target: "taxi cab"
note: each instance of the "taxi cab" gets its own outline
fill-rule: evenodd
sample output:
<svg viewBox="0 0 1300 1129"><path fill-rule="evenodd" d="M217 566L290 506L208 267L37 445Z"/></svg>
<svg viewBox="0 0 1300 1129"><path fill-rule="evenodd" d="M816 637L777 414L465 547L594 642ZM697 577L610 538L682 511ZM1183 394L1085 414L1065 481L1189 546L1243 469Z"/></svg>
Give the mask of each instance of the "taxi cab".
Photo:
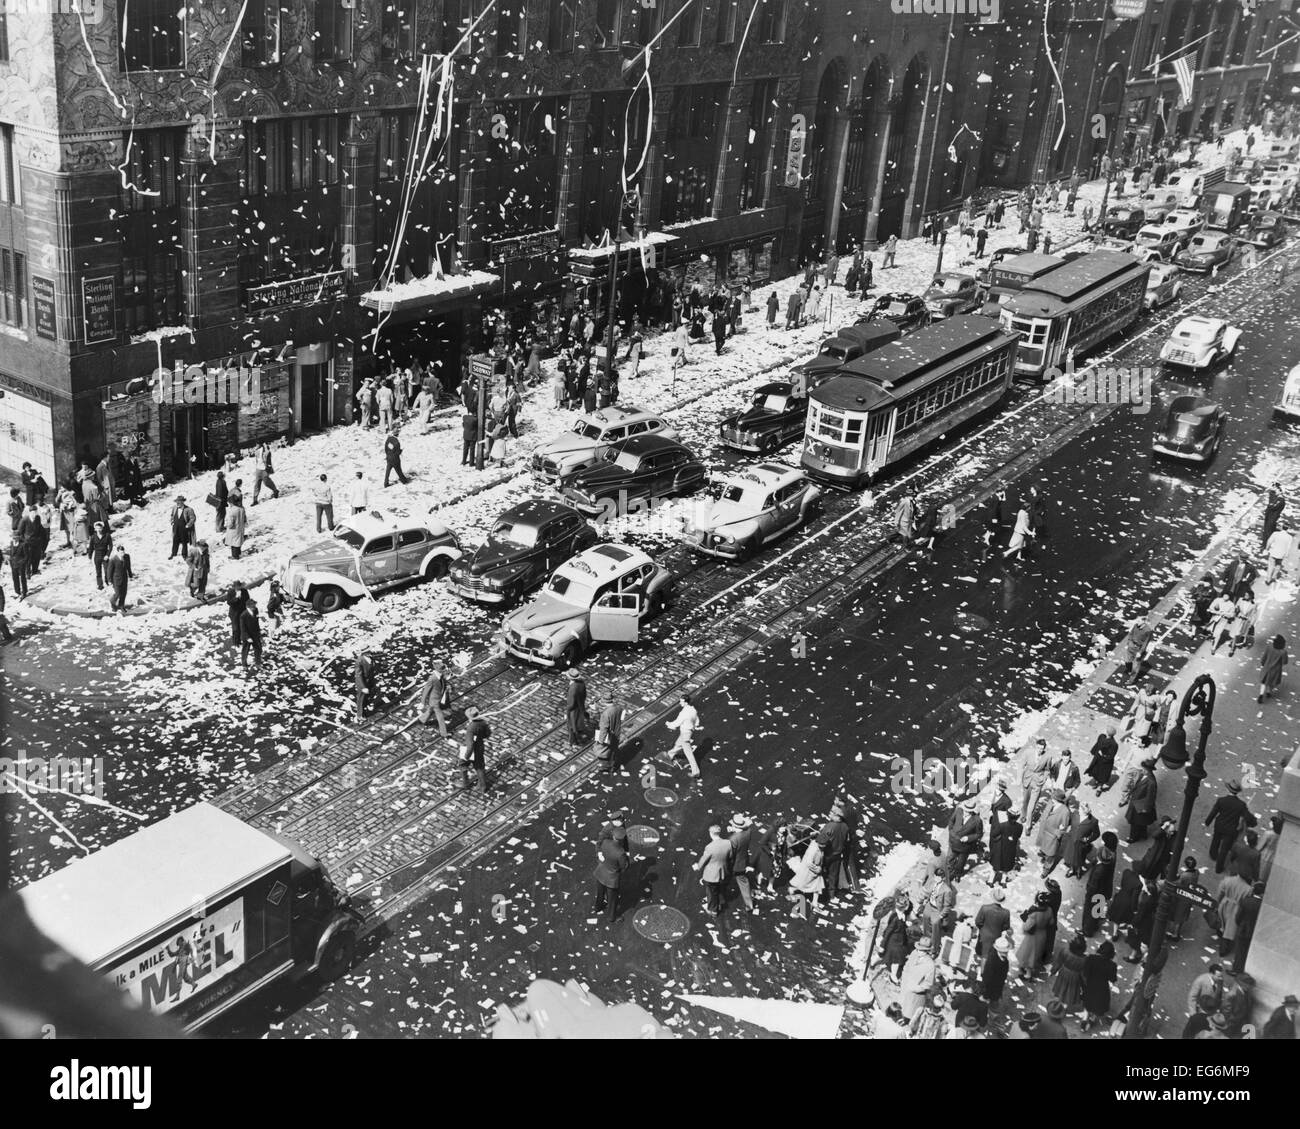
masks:
<svg viewBox="0 0 1300 1129"><path fill-rule="evenodd" d="M564 669L578 662L594 642L637 642L641 623L662 611L671 593L672 574L640 550L615 543L604 543L588 550L559 567L532 601L504 617L502 633L508 653L531 664Z"/></svg>
<svg viewBox="0 0 1300 1129"><path fill-rule="evenodd" d="M321 614L339 610L351 601L415 581L438 579L446 575L452 562L462 556L457 536L439 521L413 522L387 517L378 511L353 515L337 524L330 537L315 542L289 558L279 578L287 597L309 603Z"/></svg>
<svg viewBox="0 0 1300 1129"><path fill-rule="evenodd" d="M805 523L818 509L822 492L798 469L778 463L760 463L746 471L729 476L712 486L710 500L697 508L686 524L685 541L690 548L703 554L733 560L749 559L765 545Z"/></svg>

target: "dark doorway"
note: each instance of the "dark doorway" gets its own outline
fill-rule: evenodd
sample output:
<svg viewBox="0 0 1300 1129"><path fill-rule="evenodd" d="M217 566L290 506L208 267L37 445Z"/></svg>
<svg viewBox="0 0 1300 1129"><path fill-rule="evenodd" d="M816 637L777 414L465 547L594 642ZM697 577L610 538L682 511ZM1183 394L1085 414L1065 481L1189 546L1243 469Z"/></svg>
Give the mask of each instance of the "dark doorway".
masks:
<svg viewBox="0 0 1300 1129"><path fill-rule="evenodd" d="M208 469L207 405L196 404L174 408L172 412L172 472L175 478L187 478L198 472Z"/></svg>
<svg viewBox="0 0 1300 1129"><path fill-rule="evenodd" d="M300 370L300 433L309 434L323 430L329 422L329 363L311 365L301 365Z"/></svg>

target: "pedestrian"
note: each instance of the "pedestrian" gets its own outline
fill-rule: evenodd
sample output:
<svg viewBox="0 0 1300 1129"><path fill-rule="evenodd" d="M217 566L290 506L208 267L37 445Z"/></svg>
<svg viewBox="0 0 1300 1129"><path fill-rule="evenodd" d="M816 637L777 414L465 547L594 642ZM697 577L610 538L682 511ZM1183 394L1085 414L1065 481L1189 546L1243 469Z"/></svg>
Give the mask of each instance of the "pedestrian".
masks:
<svg viewBox="0 0 1300 1129"><path fill-rule="evenodd" d="M937 952L947 927L952 921L956 903L956 891L947 872L940 870L933 876L933 882L922 904L922 919L929 932L929 937L933 950Z"/></svg>
<svg viewBox="0 0 1300 1129"><path fill-rule="evenodd" d="M223 535L223 540L230 550L231 558L237 560L241 558L242 548L245 540L246 524L246 513L242 505L236 500L236 496L232 495L231 502L227 510L225 531Z"/></svg>
<svg viewBox="0 0 1300 1129"><path fill-rule="evenodd" d="M700 770L695 754L694 732L701 727L698 711L693 704L692 697L688 694L681 696L679 713L676 718L665 723L667 727L679 731L676 740L668 752L669 759L674 761L679 752L683 755L689 766L692 777L700 777Z"/></svg>
<svg viewBox="0 0 1300 1129"><path fill-rule="evenodd" d="M1170 937L1175 940L1180 940L1188 918L1191 912L1191 902L1183 898L1175 897L1169 921ZM1183 862L1183 868L1176 882L1176 887L1185 891L1196 891L1200 889L1198 862L1194 856L1187 856Z"/></svg>
<svg viewBox="0 0 1300 1129"><path fill-rule="evenodd" d="M1172 819L1164 816L1159 827L1153 835L1145 853L1137 866L1141 877L1158 880L1164 876L1172 856L1174 844L1173 840L1174 824Z"/></svg>
<svg viewBox="0 0 1300 1129"><path fill-rule="evenodd" d="M28 594L28 578L29 574L27 542L15 537L10 543L9 558L15 597L19 599L25 598Z"/></svg>
<svg viewBox="0 0 1300 1129"><path fill-rule="evenodd" d="M226 598L230 635L222 650L233 654L234 648L239 645L241 638L241 632L240 623L244 605L249 599L249 594L247 589L241 586L233 586L227 591Z"/></svg>
<svg viewBox="0 0 1300 1129"><path fill-rule="evenodd" d="M1094 789L1099 795L1110 787L1116 757L1118 753L1118 743L1115 738L1116 726L1110 724L1104 733L1097 737L1090 752L1090 761L1085 772L1091 781Z"/></svg>
<svg viewBox="0 0 1300 1129"><path fill-rule="evenodd" d="M731 843L722 834L722 827L717 823L710 825L708 831L710 838L698 861L692 864L692 869L699 873L707 892L706 908L715 918L721 918L725 912L726 889L730 867Z"/></svg>
<svg viewBox="0 0 1300 1129"><path fill-rule="evenodd" d="M282 626L284 618L284 609L286 601L284 590L277 578L269 581L269 590L266 611L267 617L274 625L276 631L278 632Z"/></svg>
<svg viewBox="0 0 1300 1129"><path fill-rule="evenodd" d="M902 496L896 506L891 520L894 527L896 536L906 544L910 543L913 536L916 520L917 501L915 495L909 492Z"/></svg>
<svg viewBox="0 0 1300 1129"><path fill-rule="evenodd" d="M620 740L624 709L620 700L611 691L603 694L601 711L599 715L593 740L595 750L598 758L601 762L601 771L606 774L615 771L620 765Z"/></svg>
<svg viewBox="0 0 1300 1129"><path fill-rule="evenodd" d="M1259 879L1267 884L1275 860L1283 826L1281 814L1274 813L1270 818L1268 827L1259 840Z"/></svg>
<svg viewBox="0 0 1300 1129"><path fill-rule="evenodd" d="M246 672L248 668L248 656L250 649L253 651L255 668L260 668L262 664L262 632L256 603L250 599L245 601L240 618L241 665Z"/></svg>
<svg viewBox="0 0 1300 1129"><path fill-rule="evenodd" d="M1232 955L1234 968L1241 970L1247 966L1250 947L1262 904L1264 891L1263 883L1253 882L1249 891L1240 901L1236 916L1236 936L1233 941Z"/></svg>
<svg viewBox="0 0 1300 1129"><path fill-rule="evenodd" d="M370 404L371 400L371 380L367 377L363 382L355 397L358 407L357 423L359 427L368 428L371 424Z"/></svg>
<svg viewBox="0 0 1300 1129"><path fill-rule="evenodd" d="M1052 966L1053 977L1051 988L1054 999L1064 1005L1067 1011L1079 1007L1083 993L1083 974L1086 956L1086 941L1082 935L1076 934L1065 947L1056 952Z"/></svg>
<svg viewBox="0 0 1300 1129"><path fill-rule="evenodd" d="M607 920L611 925L618 917L622 876L630 864L627 846L627 833L623 827L612 828L610 835L600 841L597 848L598 862L593 874L596 885L596 897L592 912L596 914L607 911Z"/></svg>
<svg viewBox="0 0 1300 1129"><path fill-rule="evenodd" d="M1118 979L1118 969L1114 959L1115 949L1111 941L1103 940L1094 953L1086 955L1083 963L1081 1000L1083 1011L1081 1029L1085 1031L1100 1024L1111 1011L1111 987Z"/></svg>
<svg viewBox="0 0 1300 1129"><path fill-rule="evenodd" d="M1238 911L1244 898L1251 894L1251 884L1238 875L1229 873L1220 882L1215 898L1215 907L1218 919L1219 955L1226 958L1233 954L1238 927ZM1238 967L1242 963L1237 961Z"/></svg>
<svg viewBox="0 0 1300 1129"><path fill-rule="evenodd" d="M184 496L177 495L170 517L172 536L172 545L169 559L175 558L179 552L183 559L187 555L189 544L194 540L196 519L194 511L187 505Z"/></svg>
<svg viewBox="0 0 1300 1129"><path fill-rule="evenodd" d="M394 394L389 381L385 380L379 383L373 394L374 402L378 412L378 422L381 429L385 432L389 431L393 422Z"/></svg>
<svg viewBox="0 0 1300 1129"><path fill-rule="evenodd" d="M1284 668L1289 660L1285 637L1279 633L1270 640L1263 653L1261 660L1261 679L1256 701L1261 703L1268 697L1272 697L1279 688Z"/></svg>
<svg viewBox="0 0 1300 1129"><path fill-rule="evenodd" d="M224 532L226 515L230 493L224 470L217 470L216 479L213 492L207 500L214 506L215 515L214 520L215 532Z"/></svg>
<svg viewBox="0 0 1300 1129"><path fill-rule="evenodd" d="M1003 557L1015 556L1017 560L1021 560L1028 540L1035 536L1031 524L1028 511L1023 505L1017 512L1014 525L1008 547L1003 553Z"/></svg>
<svg viewBox="0 0 1300 1129"><path fill-rule="evenodd" d="M1071 814L1066 802L1066 793L1058 789L1052 792L1040 824L1036 842L1044 877L1049 876L1064 856L1065 838L1071 826Z"/></svg>
<svg viewBox="0 0 1300 1129"><path fill-rule="evenodd" d="M1146 758L1126 775L1119 805L1124 811L1124 817L1129 824L1129 834L1126 842L1131 844L1146 839L1147 829L1154 821L1157 785L1154 773L1156 762L1154 758Z"/></svg>
<svg viewBox="0 0 1300 1129"><path fill-rule="evenodd" d="M1005 936L1000 936L994 940L991 950L985 959L980 978L980 992L990 1005L1000 1004L1010 970L1011 941Z"/></svg>
<svg viewBox="0 0 1300 1129"><path fill-rule="evenodd" d="M766 304L767 326L774 329L778 310L779 312L780 300L775 286L770 292Z"/></svg>
<svg viewBox="0 0 1300 1129"><path fill-rule="evenodd" d="M1100 836L1100 826L1097 818L1087 803L1082 803L1065 839L1063 860L1066 868L1066 877L1080 877L1089 863L1093 849L1092 845Z"/></svg>
<svg viewBox="0 0 1300 1129"><path fill-rule="evenodd" d="M270 490L273 498L279 498L280 492L273 479L273 471L271 450L267 442L262 441L258 446L255 453L255 467L252 505L257 506L262 486Z"/></svg>
<svg viewBox="0 0 1300 1129"><path fill-rule="evenodd" d="M353 668L357 719L361 722L365 717L368 709L373 706L376 689L376 680L373 660L365 649L359 648L355 652Z"/></svg>
<svg viewBox="0 0 1300 1129"><path fill-rule="evenodd" d="M462 776L462 786L466 791L473 786L469 776L471 766L475 769L478 783L485 796L489 790L488 781L485 769L486 743L492 733L486 721L480 717L478 707L470 705L466 710L467 721L460 756Z"/></svg>
<svg viewBox="0 0 1300 1129"><path fill-rule="evenodd" d="M752 915L758 912L754 905L749 875L752 835L752 822L748 817L740 812L732 816L728 826L728 840L730 845L729 864L730 880L735 884L747 912Z"/></svg>
<svg viewBox="0 0 1300 1129"><path fill-rule="evenodd" d="M1241 785L1237 779L1231 779L1226 782L1227 795L1219 796L1215 801L1205 819L1204 826L1213 826L1210 848L1210 857L1214 860L1216 873L1223 873L1230 852L1241 830L1246 827L1256 827L1258 820L1240 797Z"/></svg>
<svg viewBox="0 0 1300 1129"><path fill-rule="evenodd" d="M1285 507L1285 499L1278 484L1274 482L1268 489L1264 511L1260 544L1261 550L1266 550L1272 535L1277 526Z"/></svg>
<svg viewBox="0 0 1300 1129"><path fill-rule="evenodd" d="M206 598L206 589L210 568L210 553L208 543L204 540L199 540L189 548L187 555L188 564L186 581L191 597L202 600Z"/></svg>
<svg viewBox="0 0 1300 1129"><path fill-rule="evenodd" d="M932 953L933 944L930 936L923 934L917 941L914 949L907 959L902 969L898 1001L905 1017L911 1020L924 1005L930 992L934 988L938 974L938 968Z"/></svg>
<svg viewBox="0 0 1300 1129"><path fill-rule="evenodd" d="M1231 625L1231 639L1229 655L1234 655L1236 650L1253 647L1255 636L1257 608L1252 591L1245 591L1234 607L1234 613Z"/></svg>
<svg viewBox="0 0 1300 1129"><path fill-rule="evenodd" d="M322 532L322 518L327 530L332 532L334 528L333 497L332 490L328 482L328 477L324 472L318 476L318 482L312 486L312 492L315 509L315 524L317 533Z"/></svg>
<svg viewBox="0 0 1300 1129"><path fill-rule="evenodd" d="M1277 527L1270 535L1265 547L1267 562L1265 577L1265 585L1272 585L1282 574L1283 568L1294 547L1294 538L1285 521L1279 521Z"/></svg>
<svg viewBox="0 0 1300 1129"><path fill-rule="evenodd" d="M402 469L401 462L402 447L398 437L399 429L398 425L391 425L385 442L384 449L386 468L384 478L383 487L388 488L392 474L396 473L401 484L406 484L410 481Z"/></svg>
<svg viewBox="0 0 1300 1129"><path fill-rule="evenodd" d="M1118 846L1118 836L1112 831L1105 831L1101 838L1101 846L1091 867L1088 872L1084 890L1081 931L1084 936L1093 937L1106 919L1113 888Z"/></svg>
<svg viewBox="0 0 1300 1129"><path fill-rule="evenodd" d="M348 494L348 500L351 512L354 515L365 512L369 507L369 486L361 470L356 470L353 482L349 485Z"/></svg>
<svg viewBox="0 0 1300 1129"><path fill-rule="evenodd" d="M571 745L576 746L583 744L589 739L591 733L590 718L586 707L587 695L587 687L585 681L576 669L570 668L565 672L568 682L566 697L566 727Z"/></svg>
<svg viewBox="0 0 1300 1129"><path fill-rule="evenodd" d="M478 420L476 411L467 410L462 416L462 460L461 465L472 465L476 462L477 447L480 438Z"/></svg>
<svg viewBox="0 0 1300 1129"><path fill-rule="evenodd" d="M1017 952L1017 961L1020 967L1020 978L1025 981L1032 981L1042 969L1049 950L1049 942L1055 921L1048 892L1041 892L1036 895L1034 903L1021 914L1022 924L1022 940Z"/></svg>
<svg viewBox="0 0 1300 1129"><path fill-rule="evenodd" d="M1224 641L1230 639L1232 634L1232 624L1236 615L1236 600L1225 590L1210 605L1208 611L1209 619L1208 630L1212 641L1210 654L1213 655Z"/></svg>
<svg viewBox="0 0 1300 1129"><path fill-rule="evenodd" d="M962 803L954 814L954 818L950 824L950 833L948 847L951 857L950 869L954 879L960 879L969 865L973 856L981 850L984 831L983 820L979 817L977 801L972 798Z"/></svg>
<svg viewBox="0 0 1300 1129"><path fill-rule="evenodd" d="M912 949L912 941L908 923L911 904L906 892L900 886L891 897L885 900L889 905L880 923L881 961L886 967L891 983L899 985L901 971L905 961Z"/></svg>
<svg viewBox="0 0 1300 1129"><path fill-rule="evenodd" d="M826 885L824 874L824 852L815 837L809 840L803 854L796 862L791 864L792 871L787 890L787 896L794 908L794 916L806 917L810 903L814 912L818 912L818 896L824 892Z"/></svg>
<svg viewBox="0 0 1300 1129"><path fill-rule="evenodd" d="M1264 1039L1296 1039L1297 1035L1296 1017L1300 1007L1300 1001L1295 994L1288 994L1271 1014L1262 1029L1260 1037Z"/></svg>
<svg viewBox="0 0 1300 1129"><path fill-rule="evenodd" d="M891 234L885 245L882 269L894 268L898 240L896 234Z"/></svg>
<svg viewBox="0 0 1300 1129"><path fill-rule="evenodd" d="M988 228L983 226L978 229L976 236L976 247L975 258L983 258L988 237Z"/></svg>
<svg viewBox="0 0 1300 1129"><path fill-rule="evenodd" d="M991 813L990 820L988 862L993 869L993 885L1000 885L1007 875L1018 868L1019 846L1023 828L1014 811L1001 810Z"/></svg>
<svg viewBox="0 0 1300 1129"><path fill-rule="evenodd" d="M135 579L130 557L121 541L114 544L105 571L105 577L114 592L110 600L110 609L116 610L120 613L124 612L126 605L129 580Z"/></svg>
<svg viewBox="0 0 1300 1129"><path fill-rule="evenodd" d="M1253 589L1254 582L1258 577L1258 570L1243 547L1237 553L1226 569L1220 586L1230 600L1235 602L1247 590Z"/></svg>

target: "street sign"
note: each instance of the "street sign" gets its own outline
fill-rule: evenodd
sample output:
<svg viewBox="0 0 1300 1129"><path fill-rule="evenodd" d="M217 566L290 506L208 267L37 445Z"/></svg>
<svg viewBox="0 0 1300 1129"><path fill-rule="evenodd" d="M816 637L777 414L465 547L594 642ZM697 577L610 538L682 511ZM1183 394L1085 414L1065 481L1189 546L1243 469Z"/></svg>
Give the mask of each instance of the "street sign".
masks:
<svg viewBox="0 0 1300 1129"><path fill-rule="evenodd" d="M493 358L487 354L475 354L470 357L470 376L476 380L483 379L491 382L494 372L494 365Z"/></svg>
<svg viewBox="0 0 1300 1129"><path fill-rule="evenodd" d="M1147 0L1112 0L1112 10L1115 17L1119 19L1138 19L1145 13L1147 6Z"/></svg>
<svg viewBox="0 0 1300 1129"><path fill-rule="evenodd" d="M1208 908L1215 905L1215 898L1202 887L1189 887L1175 886L1173 895L1203 909Z"/></svg>

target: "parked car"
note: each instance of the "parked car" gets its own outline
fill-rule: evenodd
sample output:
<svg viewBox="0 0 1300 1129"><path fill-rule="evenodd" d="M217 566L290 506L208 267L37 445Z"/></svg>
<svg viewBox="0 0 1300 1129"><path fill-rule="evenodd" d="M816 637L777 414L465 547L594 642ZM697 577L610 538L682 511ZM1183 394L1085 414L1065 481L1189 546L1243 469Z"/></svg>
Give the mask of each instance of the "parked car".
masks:
<svg viewBox="0 0 1300 1129"><path fill-rule="evenodd" d="M539 482L554 484L581 469L599 461L611 445L634 435L651 434L673 439L677 433L661 416L630 405L622 407L611 406L578 418L570 428L536 449L532 462L532 473Z"/></svg>
<svg viewBox="0 0 1300 1129"><path fill-rule="evenodd" d="M1090 245L1093 250L1111 251L1128 254L1136 258L1141 262L1146 262L1157 264L1164 261L1160 251L1146 246L1140 246L1131 241L1112 237L1103 237L1092 240Z"/></svg>
<svg viewBox="0 0 1300 1129"><path fill-rule="evenodd" d="M919 296L908 293L889 293L879 296L868 314L856 324L861 324L880 318L888 320L903 330L914 329L929 322L930 316L924 300Z"/></svg>
<svg viewBox="0 0 1300 1129"><path fill-rule="evenodd" d="M1252 216L1248 229L1241 237L1243 241L1258 248L1267 250L1282 243L1288 234L1286 219L1277 211L1265 211Z"/></svg>
<svg viewBox="0 0 1300 1129"><path fill-rule="evenodd" d="M1153 437L1152 445L1153 455L1170 457L1204 464L1213 458L1221 444L1227 420L1227 414L1219 404L1200 396L1188 395L1177 397L1171 404L1162 430Z"/></svg>
<svg viewBox="0 0 1300 1129"><path fill-rule="evenodd" d="M734 449L754 453L770 453L802 436L805 428L808 405L807 394L799 395L792 382L772 382L760 386L752 395L751 404L745 411L723 418L720 425L720 438L723 444Z"/></svg>
<svg viewBox="0 0 1300 1129"><path fill-rule="evenodd" d="M1289 370L1282 389L1274 405L1273 414L1284 419L1300 421L1300 364Z"/></svg>
<svg viewBox="0 0 1300 1129"><path fill-rule="evenodd" d="M976 268L975 277L977 282L982 286L990 285L992 278L992 268L1004 259L1012 258L1029 253L1027 248L1018 246L1000 248L993 251L984 263Z"/></svg>
<svg viewBox="0 0 1300 1129"><path fill-rule="evenodd" d="M1296 183L1293 179L1274 173L1267 173L1261 178L1260 187L1270 193L1270 206L1280 211L1288 207L1293 195Z"/></svg>
<svg viewBox="0 0 1300 1129"><path fill-rule="evenodd" d="M1219 319L1197 316L1191 316L1181 320L1160 352L1160 360L1167 364L1199 369L1204 369L1230 356L1235 350L1242 331Z"/></svg>
<svg viewBox="0 0 1300 1129"><path fill-rule="evenodd" d="M1152 187L1140 197L1138 202L1145 214L1145 222L1148 224L1160 222L1169 212L1181 206L1182 193L1167 186Z"/></svg>
<svg viewBox="0 0 1300 1129"><path fill-rule="evenodd" d="M1177 300L1182 290L1182 270L1176 266L1169 264L1160 264L1153 267L1148 277L1146 290L1144 296L1144 309L1151 310Z"/></svg>
<svg viewBox="0 0 1300 1129"><path fill-rule="evenodd" d="M1204 175L1198 172L1190 171L1181 171L1172 175L1166 182L1166 188L1177 195L1178 201L1177 208L1195 208L1199 198L1204 189Z"/></svg>
<svg viewBox="0 0 1300 1129"><path fill-rule="evenodd" d="M1180 237L1181 245L1185 246L1190 239L1205 227L1205 218L1199 211L1179 208L1167 214L1161 224L1163 228L1176 231Z"/></svg>
<svg viewBox="0 0 1300 1129"><path fill-rule="evenodd" d="M310 602L318 613L328 613L344 607L349 601L415 581L439 579L447 574L451 564L462 555L458 539L445 525L432 521L425 523L398 521L375 511L351 516L337 524L330 537L318 541L291 556L281 572L281 582L286 594L292 599Z"/></svg>
<svg viewBox="0 0 1300 1129"><path fill-rule="evenodd" d="M561 490L563 501L585 515L607 519L650 506L666 496L688 493L703 483L707 475L704 466L688 448L674 440L654 435L639 435L611 445L600 461L575 473L564 480Z"/></svg>
<svg viewBox="0 0 1300 1129"><path fill-rule="evenodd" d="M1101 225L1102 232L1106 235L1132 239L1146 222L1146 216L1143 208L1122 204L1111 206Z"/></svg>
<svg viewBox="0 0 1300 1129"><path fill-rule="evenodd" d="M711 485L709 502L698 506L686 525L685 541L693 550L707 555L736 560L750 559L761 547L805 523L818 509L822 492L800 470L783 464L760 463Z"/></svg>
<svg viewBox="0 0 1300 1129"><path fill-rule="evenodd" d="M511 603L543 582L559 565L596 544L598 540L597 532L572 508L551 500L532 499L506 510L498 517L483 544L471 554L463 555L451 565L447 581L447 589L463 598L482 603Z"/></svg>
<svg viewBox="0 0 1300 1129"><path fill-rule="evenodd" d="M1226 265L1231 259L1234 252L1236 242L1233 236L1225 232L1207 231L1193 236L1186 248L1175 256L1174 261L1185 270L1207 273L1216 267Z"/></svg>
<svg viewBox="0 0 1300 1129"><path fill-rule="evenodd" d="M1177 231L1159 224L1149 224L1144 226L1137 232L1134 242L1135 247L1153 252L1161 261L1170 261L1179 250L1183 243Z"/></svg>
<svg viewBox="0 0 1300 1129"><path fill-rule="evenodd" d="M529 603L504 617L502 632L509 653L532 664L566 669L578 662L594 642L637 642L641 623L662 611L671 595L672 575L642 551L615 543L601 543L560 566Z"/></svg>
<svg viewBox="0 0 1300 1129"><path fill-rule="evenodd" d="M978 294L979 286L974 276L955 272L945 272L936 277L923 297L928 313L932 319L948 317L974 311L979 304Z"/></svg>
<svg viewBox="0 0 1300 1129"><path fill-rule="evenodd" d="M1248 210L1253 213L1268 209L1271 205L1273 197L1273 192L1257 183L1252 183L1250 189Z"/></svg>
<svg viewBox="0 0 1300 1129"><path fill-rule="evenodd" d="M856 359L898 338L900 334L899 328L890 322L878 321L873 323L847 326L822 342L817 354L809 360L795 367L791 372L801 378L805 391L815 387L816 383L836 372L843 364Z"/></svg>

